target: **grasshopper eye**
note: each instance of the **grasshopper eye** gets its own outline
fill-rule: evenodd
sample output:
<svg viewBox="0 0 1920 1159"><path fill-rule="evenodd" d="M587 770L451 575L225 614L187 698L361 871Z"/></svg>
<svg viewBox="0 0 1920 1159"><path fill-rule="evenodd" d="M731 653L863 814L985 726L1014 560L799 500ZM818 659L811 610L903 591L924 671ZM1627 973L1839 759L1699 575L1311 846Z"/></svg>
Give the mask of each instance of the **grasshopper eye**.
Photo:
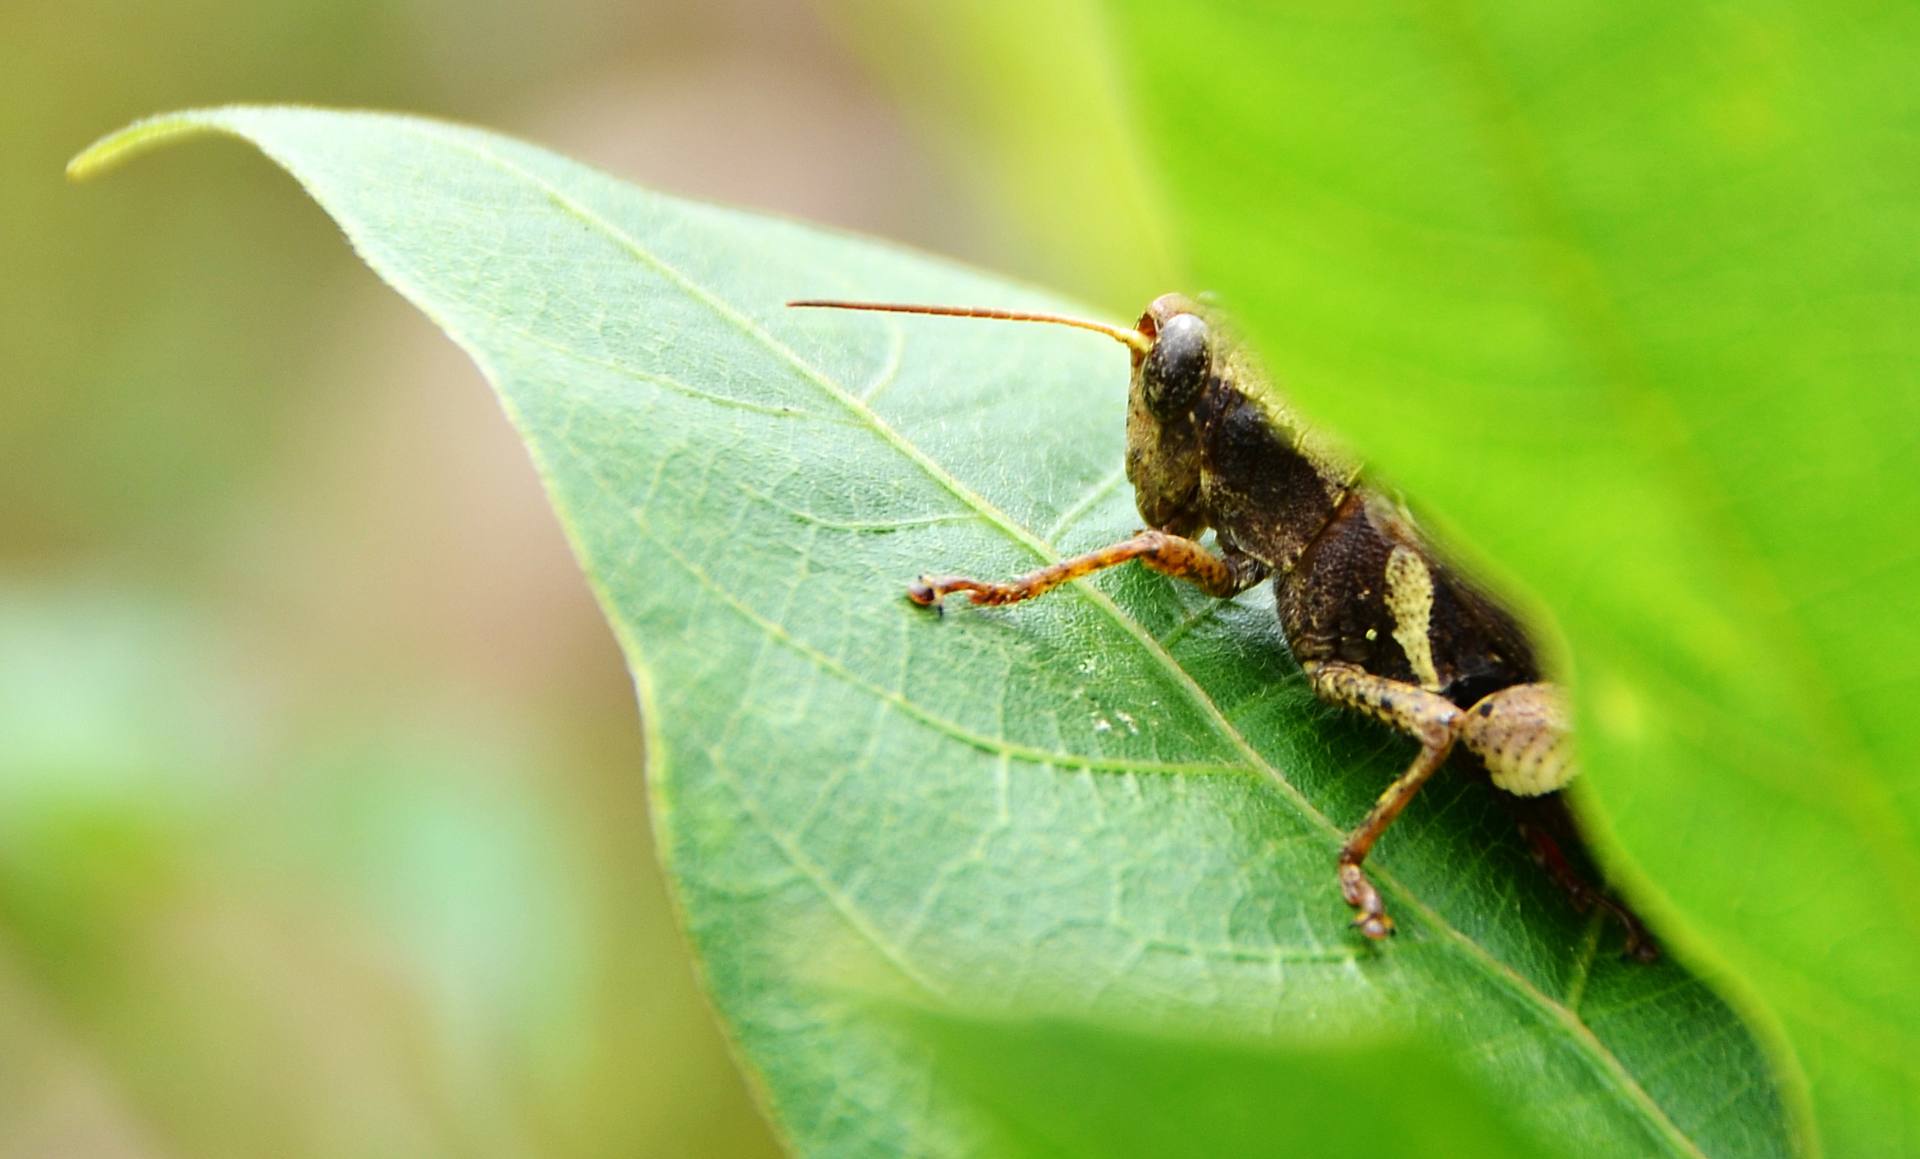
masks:
<svg viewBox="0 0 1920 1159"><path fill-rule="evenodd" d="M1146 357L1142 370L1145 401L1154 415L1164 421L1189 412L1199 398L1210 372L1210 353L1207 324L1193 313L1179 313L1161 322L1152 347Z"/></svg>

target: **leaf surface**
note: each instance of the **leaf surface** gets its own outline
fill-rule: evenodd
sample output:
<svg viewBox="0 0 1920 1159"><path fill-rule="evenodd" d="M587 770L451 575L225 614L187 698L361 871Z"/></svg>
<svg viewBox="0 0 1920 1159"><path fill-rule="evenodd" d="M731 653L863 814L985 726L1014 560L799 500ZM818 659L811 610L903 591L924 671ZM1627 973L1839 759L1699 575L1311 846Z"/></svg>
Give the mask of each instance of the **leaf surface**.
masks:
<svg viewBox="0 0 1920 1159"><path fill-rule="evenodd" d="M1072 309L1046 295L882 245L648 193L529 146L464 127L383 115L237 107L155 119L106 140L75 163L83 173L156 140L209 130L245 137L299 179L373 268L473 355L522 433L633 668L645 722L661 842L711 994L785 1134L804 1153L961 1154L1084 1133L1064 1100L1009 1100L989 1042L1050 1059L1064 1090L1185 1130L1197 1150L1231 1151L1244 1116L1216 1128L1165 1074L1250 1056L1247 1089L1299 1072L1326 1046L1446 1062L1385 1068L1345 1104L1313 1100L1327 1129L1351 1141L1360 1106L1384 1138L1421 1139L1418 1109L1446 1090L1483 1137L1548 1139L1558 1154L1780 1154L1782 1111L1753 1040L1726 1006L1676 966L1620 963L1615 933L1575 914L1525 859L1494 791L1465 777L1440 779L1376 849L1375 865L1402 934L1377 948L1349 933L1331 872L1338 840L1410 755L1405 744L1315 703L1286 653L1264 591L1227 604L1126 569L1019 608L928 614L902 599L904 583L926 568L1004 574L1126 535L1138 522L1119 472L1126 353L1098 337L1052 328L787 311L786 298L840 296ZM1117 1042L1158 1062L1115 1066Z"/></svg>

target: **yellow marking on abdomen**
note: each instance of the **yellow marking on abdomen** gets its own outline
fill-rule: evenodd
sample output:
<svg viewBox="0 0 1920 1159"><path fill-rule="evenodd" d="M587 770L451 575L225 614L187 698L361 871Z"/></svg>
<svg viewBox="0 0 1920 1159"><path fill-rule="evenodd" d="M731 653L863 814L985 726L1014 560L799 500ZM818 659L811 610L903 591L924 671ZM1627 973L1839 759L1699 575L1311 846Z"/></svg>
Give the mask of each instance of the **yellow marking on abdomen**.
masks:
<svg viewBox="0 0 1920 1159"><path fill-rule="evenodd" d="M1394 546L1385 566L1386 605L1394 624L1393 636L1402 648L1420 687L1438 691L1440 683L1433 656L1430 632L1434 595L1431 571L1417 553L1403 546Z"/></svg>

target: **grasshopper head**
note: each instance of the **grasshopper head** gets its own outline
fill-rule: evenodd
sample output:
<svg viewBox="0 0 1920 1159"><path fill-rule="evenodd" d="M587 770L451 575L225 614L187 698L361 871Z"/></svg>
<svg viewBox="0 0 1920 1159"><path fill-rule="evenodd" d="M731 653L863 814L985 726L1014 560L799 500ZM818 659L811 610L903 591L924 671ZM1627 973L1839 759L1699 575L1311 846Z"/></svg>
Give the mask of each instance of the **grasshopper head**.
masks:
<svg viewBox="0 0 1920 1159"><path fill-rule="evenodd" d="M1147 349L1135 352L1128 407L1126 468L1141 516L1150 526L1183 535L1196 534L1206 523L1199 496L1201 458L1200 441L1192 413L1215 376L1216 334L1196 303L1182 295L1170 294L1156 298L1142 315L1135 330L1147 340Z"/></svg>
<svg viewBox="0 0 1920 1159"><path fill-rule="evenodd" d="M1168 293L1152 301L1134 331L1146 340L1146 349L1135 355L1128 414L1126 467L1141 515L1151 526L1190 537L1225 518L1244 531L1294 502L1293 493L1340 496L1359 478L1360 464L1346 449L1304 420L1274 385L1217 309L1181 295ZM1207 491L1202 496L1202 426L1206 431ZM1304 483L1287 464L1296 464L1314 477L1318 485Z"/></svg>

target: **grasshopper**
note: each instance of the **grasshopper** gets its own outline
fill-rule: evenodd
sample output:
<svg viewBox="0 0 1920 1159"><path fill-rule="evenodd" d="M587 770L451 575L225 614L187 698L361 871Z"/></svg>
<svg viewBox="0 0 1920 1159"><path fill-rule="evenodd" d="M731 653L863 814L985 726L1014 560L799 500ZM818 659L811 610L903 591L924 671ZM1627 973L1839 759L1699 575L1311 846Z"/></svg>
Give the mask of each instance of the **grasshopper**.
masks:
<svg viewBox="0 0 1920 1159"><path fill-rule="evenodd" d="M1227 599L1271 577L1282 634L1318 698L1369 715L1419 742L1419 752L1346 839L1337 856L1337 881L1360 934L1385 940L1396 928L1363 865L1371 849L1425 783L1459 747L1474 755L1500 790L1550 806L1523 812L1522 828L1539 860L1582 910L1601 904L1626 927L1626 955L1650 961L1658 952L1639 921L1623 905L1579 879L1560 849L1560 841L1577 842L1570 815L1554 794L1577 774L1563 690L1543 678L1534 647L1515 615L1438 554L1403 505L1365 479L1358 462L1300 419L1215 310L1179 294L1154 299L1132 329L1057 315L993 309L819 300L795 301L788 305L1058 323L1107 334L1131 351L1125 469L1146 529L1115 543L1002 582L952 575L922 575L907 590L913 603L937 608L944 597L963 592L975 604L1004 605L1035 598L1067 582L1132 560ZM1196 539L1211 529L1212 548Z"/></svg>

